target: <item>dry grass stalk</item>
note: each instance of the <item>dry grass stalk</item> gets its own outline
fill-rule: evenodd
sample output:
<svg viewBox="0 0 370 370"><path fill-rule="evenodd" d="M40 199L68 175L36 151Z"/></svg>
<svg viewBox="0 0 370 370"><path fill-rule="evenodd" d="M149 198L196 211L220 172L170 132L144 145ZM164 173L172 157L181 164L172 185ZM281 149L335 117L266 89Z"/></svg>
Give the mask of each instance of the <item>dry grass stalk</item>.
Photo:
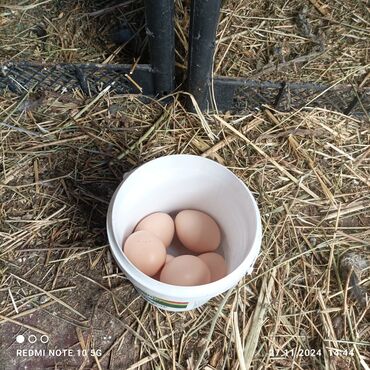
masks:
<svg viewBox="0 0 370 370"><path fill-rule="evenodd" d="M263 279L261 289L255 309L253 314L252 323L249 331L245 341L244 353L245 369L250 369L254 356L256 350L258 345L260 334L263 324L265 317L267 304L270 299L271 292L274 282L276 271L272 270L271 276L267 276Z"/></svg>

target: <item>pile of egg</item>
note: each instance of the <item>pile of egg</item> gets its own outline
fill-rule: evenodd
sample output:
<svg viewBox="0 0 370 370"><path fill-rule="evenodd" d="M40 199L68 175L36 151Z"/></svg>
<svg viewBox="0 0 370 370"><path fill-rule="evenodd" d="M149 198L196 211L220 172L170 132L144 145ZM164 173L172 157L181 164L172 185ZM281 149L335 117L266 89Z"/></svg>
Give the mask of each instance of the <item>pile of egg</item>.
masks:
<svg viewBox="0 0 370 370"><path fill-rule="evenodd" d="M219 254L215 252L219 247L221 242L221 231L216 222L208 214L195 210L184 210L179 212L173 221L171 216L165 213L159 212L148 215L139 222L133 232L124 242L123 250L127 258L141 271L147 275L164 283L181 286L193 286L207 284L223 278L228 273L224 258ZM175 234L177 238L190 253L177 256L168 255L167 250L174 240Z"/></svg>

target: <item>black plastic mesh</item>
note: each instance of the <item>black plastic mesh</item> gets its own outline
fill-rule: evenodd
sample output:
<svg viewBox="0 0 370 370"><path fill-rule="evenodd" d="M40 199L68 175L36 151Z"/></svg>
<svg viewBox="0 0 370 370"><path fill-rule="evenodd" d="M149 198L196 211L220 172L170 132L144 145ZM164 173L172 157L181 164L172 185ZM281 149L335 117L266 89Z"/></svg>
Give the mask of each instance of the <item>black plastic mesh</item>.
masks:
<svg viewBox="0 0 370 370"><path fill-rule="evenodd" d="M263 82L243 80L245 81L233 82L229 79L224 79L220 78L215 86L216 99L221 110L229 109L235 112L246 112L260 109L262 105L268 105L280 111L289 111L293 109L300 109L306 107L319 107L334 111L361 116L365 116L370 114L370 90L369 88L356 91L352 86L345 85L331 86L309 83L291 83ZM232 104L224 107L222 97L226 92L228 85L234 85L235 88L232 94Z"/></svg>
<svg viewBox="0 0 370 370"><path fill-rule="evenodd" d="M146 95L153 95L153 90L152 75L150 66L146 65L141 65L136 70L131 73L131 66L125 65L72 64L42 65L27 63L21 63L17 64L9 64L1 66L0 82L0 91L7 89L15 93L23 93L30 90L54 90L62 93L76 89L81 89L86 95L95 95L105 88L110 85L115 92L120 93L142 93Z"/></svg>
<svg viewBox="0 0 370 370"><path fill-rule="evenodd" d="M328 86L310 83L286 83L237 79L219 77L214 79L214 91L218 109L222 111L228 110L237 113L242 113L261 109L264 104L281 111L286 111L308 107L319 107L354 115L365 116L370 114L370 88L363 88L356 91L352 86L346 85ZM18 94L23 94L28 91L51 90L62 93L78 89L88 96L96 95L106 87L111 85L111 91L122 94L142 94L148 96L154 96L155 92L153 84L153 71L149 65L138 65L131 73L131 66L127 65L68 64L48 65L41 65L24 62L22 63L2 65L0 71L0 92L8 90Z"/></svg>

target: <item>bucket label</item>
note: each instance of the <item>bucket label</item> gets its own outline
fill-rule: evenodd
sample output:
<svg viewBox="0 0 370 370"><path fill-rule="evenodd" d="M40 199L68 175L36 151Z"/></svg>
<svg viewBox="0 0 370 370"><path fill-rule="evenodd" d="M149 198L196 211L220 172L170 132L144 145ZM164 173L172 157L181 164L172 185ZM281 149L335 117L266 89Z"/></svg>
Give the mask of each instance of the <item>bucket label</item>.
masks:
<svg viewBox="0 0 370 370"><path fill-rule="evenodd" d="M171 308L181 310L183 310L187 308L190 302L174 301L170 300L166 300L158 297L152 296L148 294L137 288L136 288L143 297L149 302L159 307L161 307L165 309L167 308Z"/></svg>

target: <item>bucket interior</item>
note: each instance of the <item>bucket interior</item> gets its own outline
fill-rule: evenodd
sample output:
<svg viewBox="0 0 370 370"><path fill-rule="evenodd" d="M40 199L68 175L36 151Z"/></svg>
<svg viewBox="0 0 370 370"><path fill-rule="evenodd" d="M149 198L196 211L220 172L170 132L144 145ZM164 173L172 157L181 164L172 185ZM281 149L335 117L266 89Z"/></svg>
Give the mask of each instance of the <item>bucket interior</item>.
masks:
<svg viewBox="0 0 370 370"><path fill-rule="evenodd" d="M253 244L257 228L258 212L251 194L240 180L228 170L215 162L200 157L183 155L160 158L146 164L134 171L120 187L116 194L112 210L112 227L114 238L118 246L122 247L125 240L132 232L139 221L144 217L152 213L160 211L173 214L180 210L191 209L203 211L215 219L222 231L221 252L224 256L227 264L229 273L239 266L249 253Z"/></svg>

